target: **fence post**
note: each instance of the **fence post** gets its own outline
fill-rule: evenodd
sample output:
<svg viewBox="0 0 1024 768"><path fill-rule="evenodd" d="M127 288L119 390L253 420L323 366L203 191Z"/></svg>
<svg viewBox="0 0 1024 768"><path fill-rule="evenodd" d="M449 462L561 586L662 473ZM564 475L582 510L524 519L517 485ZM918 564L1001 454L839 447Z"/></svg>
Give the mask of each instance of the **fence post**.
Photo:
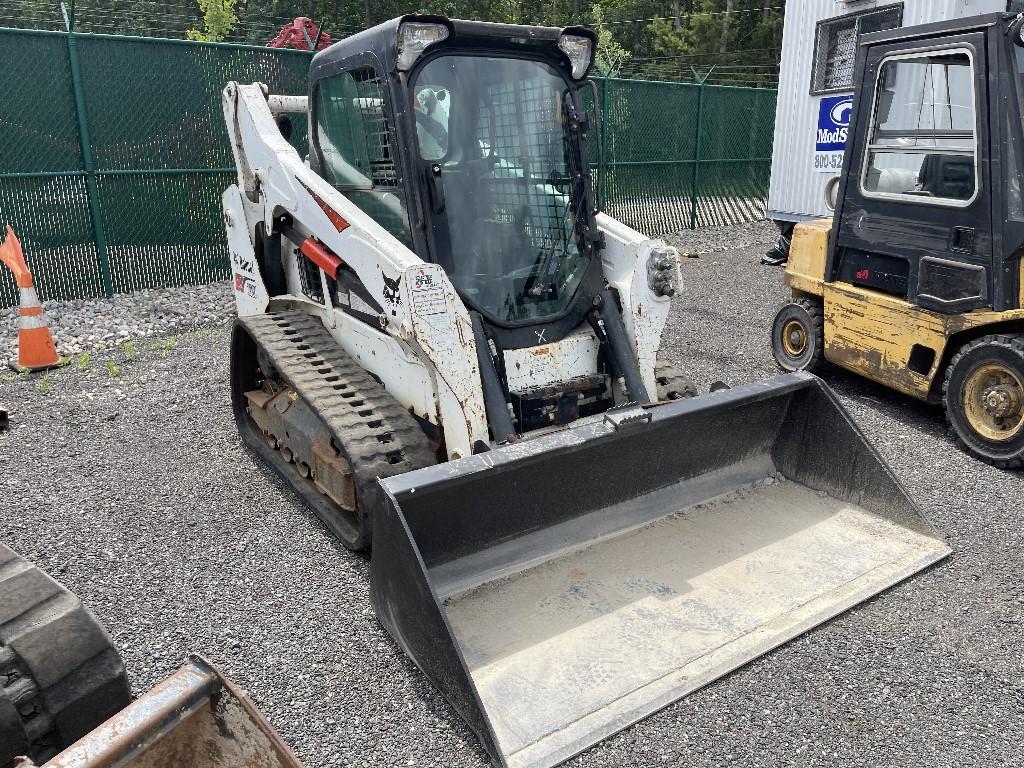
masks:
<svg viewBox="0 0 1024 768"><path fill-rule="evenodd" d="M691 193L690 230L695 229L697 224L697 208L699 197L699 185L700 163L702 151L705 84L714 67L702 78L698 77L696 71L691 68L697 81L698 89L697 116L696 120L695 141L691 182Z"/></svg>
<svg viewBox="0 0 1024 768"><path fill-rule="evenodd" d="M67 31L67 43L70 71L75 104L80 146L91 220L104 292L108 297L113 295L113 287L106 241L100 211L98 189L95 176L95 167L85 106L85 99L82 85L80 68L73 24L73 15L69 15L67 8L61 1L61 9Z"/></svg>
<svg viewBox="0 0 1024 768"><path fill-rule="evenodd" d="M609 112L608 105L608 83L609 77L607 73L602 81L601 106L601 127L599 169L600 177L599 198L603 208L607 208L607 184L606 180L608 171L607 155L608 121Z"/></svg>

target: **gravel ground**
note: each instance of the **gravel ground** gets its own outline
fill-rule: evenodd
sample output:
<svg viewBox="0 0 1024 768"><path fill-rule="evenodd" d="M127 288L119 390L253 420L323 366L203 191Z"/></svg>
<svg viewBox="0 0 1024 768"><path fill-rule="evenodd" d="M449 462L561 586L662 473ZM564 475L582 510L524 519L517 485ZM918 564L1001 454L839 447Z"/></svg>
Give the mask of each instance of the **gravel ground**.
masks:
<svg viewBox="0 0 1024 768"><path fill-rule="evenodd" d="M91 299L59 302L51 300L43 302L45 318L49 323L59 354L71 357L87 352L115 347L127 341L135 341L157 335L166 335L225 321L234 310L234 300L230 281L225 281L208 285L167 289L148 289L129 294L121 294L108 299ZM0 308L0 355L7 360L17 354L18 307Z"/></svg>
<svg viewBox="0 0 1024 768"><path fill-rule="evenodd" d="M44 379L4 380L0 396L12 409L12 429L0 435L0 496L11 501L0 511L0 537L79 593L114 633L138 693L174 671L190 650L206 654L247 689L309 766L483 766L485 760L472 735L377 625L368 602L368 560L345 551L238 443L228 408L226 330L219 324L139 345L133 360L120 348L96 354L85 369L73 365ZM956 551L952 558L621 733L570 762L576 768L679 765L997 766L1019 764L1024 744L1024 694L1021 631L1024 626L1020 511L1024 504L1022 476L992 469L961 454L946 436L940 412L838 371L827 379ZM664 342L666 356L689 371L703 390L716 378L736 384L775 374L765 330L783 296L779 271L756 263L773 234L767 225L689 234L681 242L704 254L683 264L685 283Z"/></svg>

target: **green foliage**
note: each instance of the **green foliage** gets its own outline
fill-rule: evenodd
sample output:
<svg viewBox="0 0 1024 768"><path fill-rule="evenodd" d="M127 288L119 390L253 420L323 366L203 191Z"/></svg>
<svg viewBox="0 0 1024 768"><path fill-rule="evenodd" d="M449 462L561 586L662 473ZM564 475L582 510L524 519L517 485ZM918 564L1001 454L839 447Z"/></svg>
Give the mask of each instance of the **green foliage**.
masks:
<svg viewBox="0 0 1024 768"><path fill-rule="evenodd" d="M611 30L605 23L605 11L600 3L595 3L591 10L590 26L598 35L597 45L595 55L595 64L599 73L605 76L614 77L620 74L622 66L632 55L620 43L616 41Z"/></svg>
<svg viewBox="0 0 1024 768"><path fill-rule="evenodd" d="M162 358L166 357L169 350L173 349L177 346L178 342L177 336L173 335L163 340L160 346L160 354Z"/></svg>
<svg viewBox="0 0 1024 768"><path fill-rule="evenodd" d="M785 0L304 0L196 0L196 4L160 2L156 0L77 0L75 28L80 31L216 40L264 45L297 16L309 16L335 41L367 27L407 13L426 12L461 18L510 23L560 26L588 23L599 33L598 60L600 69L635 77L688 80L713 70L710 82L744 85L775 85L781 42ZM18 0L21 16L29 27L62 28L53 0Z"/></svg>
<svg viewBox="0 0 1024 768"><path fill-rule="evenodd" d="M232 32L238 21L235 11L236 0L196 0L203 15L204 32L193 28L187 31L187 39L199 41L216 42L224 41Z"/></svg>
<svg viewBox="0 0 1024 768"><path fill-rule="evenodd" d="M116 378L120 376L120 369L118 365L112 361L108 360L105 364L108 373L111 378Z"/></svg>

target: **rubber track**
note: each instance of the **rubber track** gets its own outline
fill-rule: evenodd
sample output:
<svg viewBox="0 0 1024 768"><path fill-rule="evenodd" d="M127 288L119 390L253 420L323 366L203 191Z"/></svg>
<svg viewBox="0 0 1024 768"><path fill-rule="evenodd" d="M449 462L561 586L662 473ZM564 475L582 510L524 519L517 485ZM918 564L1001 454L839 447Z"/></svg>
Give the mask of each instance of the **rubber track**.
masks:
<svg viewBox="0 0 1024 768"><path fill-rule="evenodd" d="M27 754L41 764L113 715L130 702L130 692L123 664L106 631L73 593L4 545L0 544L0 768L9 767L16 756Z"/></svg>
<svg viewBox="0 0 1024 768"><path fill-rule="evenodd" d="M699 393L691 379L677 367L663 360L657 360L655 366L655 377L657 384L657 397L660 402L670 399L666 396L666 392L673 391L677 392L684 398L695 397Z"/></svg>
<svg viewBox="0 0 1024 768"><path fill-rule="evenodd" d="M414 418L368 373L345 352L318 319L302 311L292 311L239 318L242 324L277 369L280 375L323 420L350 463L356 483L357 504L365 503L367 493L377 496L377 479L396 475L438 463L424 433Z"/></svg>

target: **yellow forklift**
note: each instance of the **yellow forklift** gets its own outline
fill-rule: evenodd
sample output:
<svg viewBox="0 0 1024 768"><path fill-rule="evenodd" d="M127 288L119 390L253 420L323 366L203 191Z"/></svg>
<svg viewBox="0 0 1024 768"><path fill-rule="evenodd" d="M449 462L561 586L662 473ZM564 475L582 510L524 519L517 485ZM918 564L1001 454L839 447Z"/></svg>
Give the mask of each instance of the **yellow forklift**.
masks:
<svg viewBox="0 0 1024 768"><path fill-rule="evenodd" d="M853 114L842 174L831 188L835 217L802 223L795 228L785 278L793 297L778 313L772 327L772 348L782 369L818 371L826 361L924 401L943 404L951 430L968 453L1001 468L1024 467L1024 192L1024 136L1021 105L1024 101L1024 14L992 14L864 35L858 43Z"/></svg>

